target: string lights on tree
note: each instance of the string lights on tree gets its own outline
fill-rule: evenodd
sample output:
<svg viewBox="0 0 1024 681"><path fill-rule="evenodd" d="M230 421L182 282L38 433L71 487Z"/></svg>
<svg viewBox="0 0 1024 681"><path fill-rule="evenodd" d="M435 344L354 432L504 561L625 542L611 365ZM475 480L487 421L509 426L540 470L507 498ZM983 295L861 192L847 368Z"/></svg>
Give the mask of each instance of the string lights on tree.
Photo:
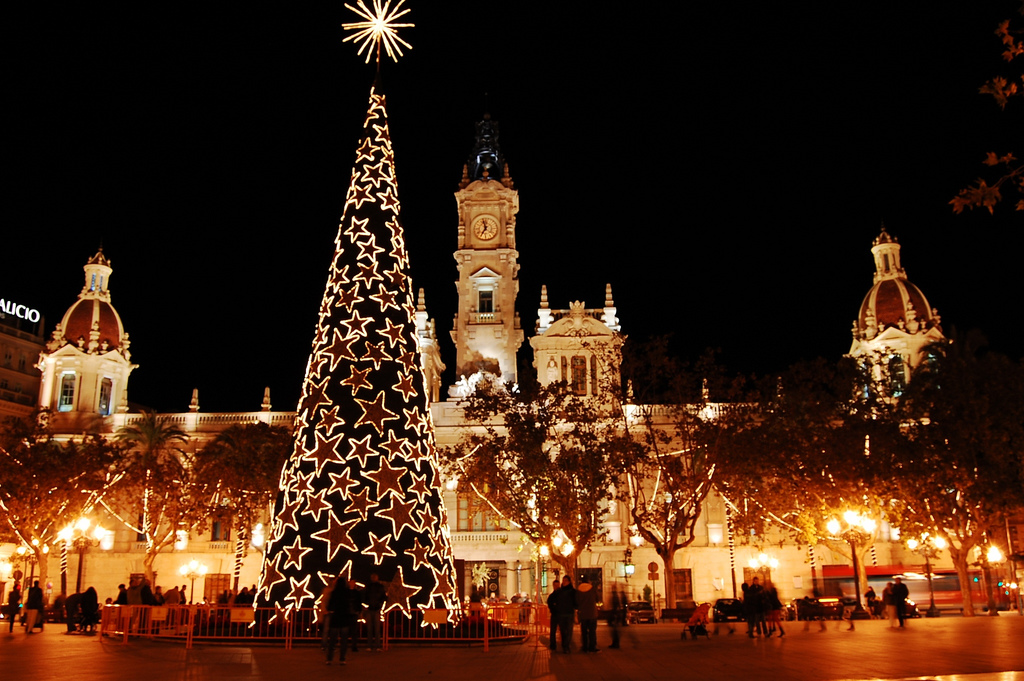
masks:
<svg viewBox="0 0 1024 681"><path fill-rule="evenodd" d="M293 454L283 469L258 590L257 605L284 609L309 607L335 574L366 584L372 572L388 585L387 610L397 609L408 615L415 608L444 608L455 611L457 592L449 529L443 499L426 387L420 367L408 257L399 216L399 202L385 100L378 83L371 89L369 106L352 173L298 408ZM361 0L351 9L366 20L343 26L359 31L345 40L363 41L359 55L372 44L384 44L389 56L402 55L394 28L412 25L394 22L409 11L375 0L371 13Z"/></svg>

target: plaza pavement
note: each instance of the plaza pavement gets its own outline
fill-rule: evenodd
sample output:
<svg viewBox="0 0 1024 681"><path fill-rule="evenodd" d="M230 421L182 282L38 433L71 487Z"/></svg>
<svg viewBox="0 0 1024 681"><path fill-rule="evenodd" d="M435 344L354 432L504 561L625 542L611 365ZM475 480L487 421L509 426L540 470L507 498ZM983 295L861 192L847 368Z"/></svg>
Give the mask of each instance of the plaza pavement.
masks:
<svg viewBox="0 0 1024 681"><path fill-rule="evenodd" d="M740 626L732 636L725 629L709 639L680 640L680 624L635 625L623 629L621 650L609 650L610 629L599 626L598 654L551 654L545 641L492 645L488 653L479 645L393 646L386 653L349 653L347 666L327 666L318 647L244 647L200 644L188 651L179 643L133 640L124 645L118 640L64 634L62 625L48 625L42 634L27 635L18 627L13 635L0 629L0 678L47 680L231 681L242 679L297 681L332 679L482 681L550 681L756 680L837 681L875 679L934 679L944 681L1024 681L1024 617L1005 613L999 617L951 618L911 621L905 630L891 629L885 621L858 622L855 631L846 631L846 623L830 623L827 632L818 631L817 624L805 631L803 622L788 623L786 638L749 639Z"/></svg>

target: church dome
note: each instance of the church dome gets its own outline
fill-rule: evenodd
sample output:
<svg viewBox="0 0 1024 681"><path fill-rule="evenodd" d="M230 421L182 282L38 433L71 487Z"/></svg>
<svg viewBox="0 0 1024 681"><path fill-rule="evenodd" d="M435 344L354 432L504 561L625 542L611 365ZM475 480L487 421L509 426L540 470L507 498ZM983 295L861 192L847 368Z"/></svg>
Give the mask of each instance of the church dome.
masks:
<svg viewBox="0 0 1024 681"><path fill-rule="evenodd" d="M102 354L114 350L127 354L128 338L119 315L110 302L109 280L112 270L110 262L100 249L84 266L85 284L77 299L65 313L59 326L55 331L51 349L67 344L91 354Z"/></svg>
<svg viewBox="0 0 1024 681"><path fill-rule="evenodd" d="M66 312L62 321L63 337L66 342L88 350L91 340L99 344L96 347L101 353L120 348L124 330L120 317L109 302L95 298L80 298ZM95 329L95 339L91 338Z"/></svg>
<svg viewBox="0 0 1024 681"><path fill-rule="evenodd" d="M876 266L874 284L865 297L860 307L854 330L855 336L870 339L890 328L894 327L911 334L922 332L939 325L939 318L920 289L908 280L900 262L900 246L895 238L889 235L883 226L880 234L873 242L872 251Z"/></svg>

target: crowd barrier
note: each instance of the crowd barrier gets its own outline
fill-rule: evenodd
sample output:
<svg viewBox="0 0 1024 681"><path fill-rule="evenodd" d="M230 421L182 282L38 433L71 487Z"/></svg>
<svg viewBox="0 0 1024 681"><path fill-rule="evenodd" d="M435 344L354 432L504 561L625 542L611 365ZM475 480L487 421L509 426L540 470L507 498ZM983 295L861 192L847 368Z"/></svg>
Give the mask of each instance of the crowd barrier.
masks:
<svg viewBox="0 0 1024 681"><path fill-rule="evenodd" d="M181 641L190 649L196 641L281 644L288 650L296 643L321 641L322 631L317 610L313 608L286 611L270 608L236 607L200 604L167 606L111 605L103 607L99 630L102 637L121 639L125 643L134 638ZM451 642L482 643L486 651L491 641L523 641L549 634L550 618L547 607L528 604L509 604L493 605L471 604L468 608L458 610L432 609L413 610L409 617L395 609L385 614L382 624L382 645L386 649L392 641L415 643ZM366 641L367 631L365 613L359 618L357 638Z"/></svg>

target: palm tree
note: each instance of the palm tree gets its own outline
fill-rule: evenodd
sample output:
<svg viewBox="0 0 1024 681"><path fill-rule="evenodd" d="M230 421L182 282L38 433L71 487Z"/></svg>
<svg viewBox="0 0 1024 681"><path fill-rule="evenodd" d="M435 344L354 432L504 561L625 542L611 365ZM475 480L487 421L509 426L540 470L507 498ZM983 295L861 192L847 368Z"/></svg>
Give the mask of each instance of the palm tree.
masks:
<svg viewBox="0 0 1024 681"><path fill-rule="evenodd" d="M207 492L203 495L211 499L216 513L230 513L233 517L236 533L234 589L238 589L238 580L241 566L254 525L266 517L277 492L281 471L292 450L292 435L287 429L260 423L242 425L234 425L222 432L202 450L196 461L196 478Z"/></svg>
<svg viewBox="0 0 1024 681"><path fill-rule="evenodd" d="M178 531L190 532L204 521L208 514L208 507L195 495L194 474L191 458L182 448L188 441L187 434L167 418L158 416L152 412L143 412L140 419L119 429L114 439L129 446L118 468L121 479L121 502L116 509L105 503L107 510L131 530L145 537L146 547L144 568L147 579L153 581L153 564L158 554L176 541ZM120 512L125 509L139 512L126 516ZM141 500L141 510L137 505Z"/></svg>

